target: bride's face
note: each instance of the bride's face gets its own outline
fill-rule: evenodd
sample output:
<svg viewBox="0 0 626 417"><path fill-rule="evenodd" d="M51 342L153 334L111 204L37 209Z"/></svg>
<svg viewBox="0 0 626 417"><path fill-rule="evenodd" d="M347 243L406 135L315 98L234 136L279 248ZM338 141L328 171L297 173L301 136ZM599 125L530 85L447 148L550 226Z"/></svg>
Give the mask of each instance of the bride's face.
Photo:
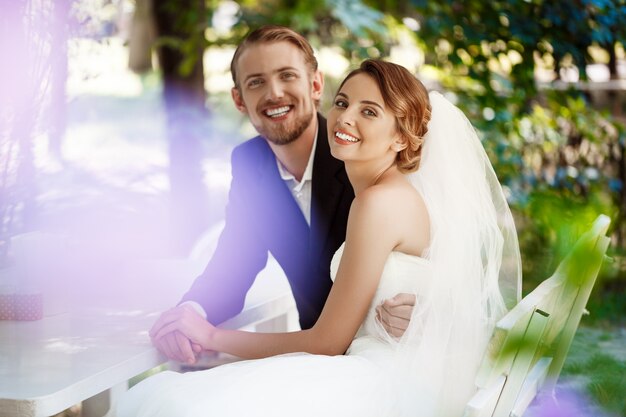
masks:
<svg viewBox="0 0 626 417"><path fill-rule="evenodd" d="M345 161L366 161L388 157L395 159L397 144L402 142L396 127L395 115L386 106L377 83L373 78L366 74L360 73L347 80L335 97L333 105L328 115L328 137L332 155L336 158Z"/></svg>

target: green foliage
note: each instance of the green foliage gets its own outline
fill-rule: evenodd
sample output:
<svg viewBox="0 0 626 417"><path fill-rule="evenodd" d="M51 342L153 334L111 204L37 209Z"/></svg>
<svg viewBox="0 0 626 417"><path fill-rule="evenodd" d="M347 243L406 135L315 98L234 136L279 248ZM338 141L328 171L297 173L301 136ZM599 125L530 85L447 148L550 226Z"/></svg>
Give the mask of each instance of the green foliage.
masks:
<svg viewBox="0 0 626 417"><path fill-rule="evenodd" d="M319 1L313 0L303 1L276 0L272 1L248 1L243 3L240 15L234 30L242 36L249 31L266 24L275 24L287 26L308 37L313 44L339 46L349 58L361 60L369 57L380 56L381 51L385 51L390 41L390 34L384 13L367 5L360 0L331 0Z"/></svg>
<svg viewBox="0 0 626 417"><path fill-rule="evenodd" d="M505 73L515 87L522 88L522 93L530 93L529 99L534 95L534 53L538 56L550 55L554 60L558 69L565 57L571 60L569 64L577 67L584 79L586 65L589 61L588 48L595 44L611 49L616 42L623 42L626 37L626 8L624 0L586 0L574 3L566 0L547 1L537 0L498 1L485 3L477 0L460 2L452 0L435 2L423 0L412 0L416 10L423 18L423 26L419 36L427 43L434 42L435 46L429 54L430 60L444 66L448 70L454 70L478 80L486 87L490 87L496 95L502 87L491 82L497 79L497 74Z"/></svg>
<svg viewBox="0 0 626 417"><path fill-rule="evenodd" d="M626 325L626 286L622 280L617 279L615 274L608 273L602 276L604 280L599 290L595 292L589 301L587 308L590 312L590 315L586 322L593 325L614 326L622 326ZM624 252L620 255L624 258Z"/></svg>
<svg viewBox="0 0 626 417"><path fill-rule="evenodd" d="M386 29L382 22L384 15L379 11L365 5L359 1L347 0L326 0L327 6L332 7L331 14L348 29L348 31L358 38L366 38L370 31L380 35L385 33Z"/></svg>
<svg viewBox="0 0 626 417"><path fill-rule="evenodd" d="M202 54L207 44L204 33L207 25L207 20L206 12L210 18L214 7L217 5L217 0L212 0L208 2L208 9L205 9L204 0L194 0L188 1L183 4L175 0L165 0L155 4L156 7L160 8L161 12L166 14L172 17L170 32L167 36L162 35L157 38L153 45L154 48L160 48L164 47L171 50L176 51L181 54L182 58L177 70L181 77L185 78L190 77L199 60L202 59Z"/></svg>
<svg viewBox="0 0 626 417"><path fill-rule="evenodd" d="M552 270L568 250L575 238L601 213L607 214L617 222L620 218L620 195L617 191L619 163L612 160L612 154L620 140L622 127L609 115L587 108L583 98L555 95L546 107L535 105L530 114L514 119L508 135L508 153L520 156L511 162L496 154L497 170L512 190L512 199L524 226L519 229L521 246L523 251L526 284L529 289L551 274ZM608 280L624 274L623 270L612 270L610 275L605 271L599 280L598 293L604 293L603 285ZM486 143L503 147L493 138ZM624 226L616 223L615 228Z"/></svg>
<svg viewBox="0 0 626 417"><path fill-rule="evenodd" d="M448 76L443 82L444 86L458 93L462 102L478 101L481 108L504 109L512 107L515 113L535 94L533 51L540 39L541 30L527 18L538 14L535 3L521 1L509 2L453 1L433 2L417 0L414 3L418 12L423 16L422 27L418 35L426 45L433 45L427 52L427 60L442 69ZM466 84L465 78L471 79L478 87L467 92L463 89L457 87L457 83Z"/></svg>
<svg viewBox="0 0 626 417"><path fill-rule="evenodd" d="M614 54L616 42L624 42L626 30L626 9L624 0L584 0L580 2L532 0L482 2L477 0L432 2L424 0L412 0L422 28L416 33L424 48L430 72L435 73L443 88L454 93L458 104L482 133L483 142L501 180L505 184L517 219L525 276L525 291L529 291L551 274L576 237L600 212L611 216L616 239L612 244L617 266L603 269L590 304L605 306L597 310L604 319L619 320L619 299L608 305L600 303L615 289L623 289L626 282L626 268L622 259L626 242L626 187L624 174L626 129L619 117L592 107L588 96L577 90L540 89L534 75L539 64L558 77L561 67L576 67L582 79L586 78L585 66L593 61L589 51L592 46L605 48L609 55Z"/></svg>

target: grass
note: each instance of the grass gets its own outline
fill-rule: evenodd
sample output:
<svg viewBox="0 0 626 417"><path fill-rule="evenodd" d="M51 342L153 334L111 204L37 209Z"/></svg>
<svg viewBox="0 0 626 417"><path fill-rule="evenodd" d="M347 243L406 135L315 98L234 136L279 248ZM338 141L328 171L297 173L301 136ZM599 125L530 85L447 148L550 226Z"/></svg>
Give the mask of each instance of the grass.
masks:
<svg viewBox="0 0 626 417"><path fill-rule="evenodd" d="M622 329L607 329L580 327L573 342L562 373L562 378L580 378L583 382L584 389L591 399L611 415L626 416L626 331Z"/></svg>

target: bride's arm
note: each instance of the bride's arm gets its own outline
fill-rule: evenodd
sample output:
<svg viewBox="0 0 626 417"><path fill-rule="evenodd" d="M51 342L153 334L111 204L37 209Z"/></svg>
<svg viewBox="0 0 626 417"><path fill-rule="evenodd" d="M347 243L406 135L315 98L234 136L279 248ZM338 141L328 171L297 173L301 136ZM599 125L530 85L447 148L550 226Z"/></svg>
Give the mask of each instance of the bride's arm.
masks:
<svg viewBox="0 0 626 417"><path fill-rule="evenodd" d="M226 352L242 358L260 358L293 352L307 352L316 354L337 355L345 352L365 317L378 285L386 260L391 252L399 243L401 221L392 214L397 211L392 203L398 200L389 195L383 195L391 192L381 187L374 187L366 190L355 199L351 208L348 221L346 243L335 281L319 319L311 329L287 333L260 333L220 329L215 327L190 311L187 317L166 317L158 334L154 335L155 339L174 330L180 331L205 349Z"/></svg>

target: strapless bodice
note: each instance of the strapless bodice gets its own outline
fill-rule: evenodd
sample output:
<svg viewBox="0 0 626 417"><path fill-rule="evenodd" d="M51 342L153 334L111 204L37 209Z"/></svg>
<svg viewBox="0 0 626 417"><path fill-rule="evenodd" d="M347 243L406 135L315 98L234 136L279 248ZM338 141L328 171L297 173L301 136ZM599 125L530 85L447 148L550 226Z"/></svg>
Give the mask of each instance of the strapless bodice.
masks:
<svg viewBox="0 0 626 417"><path fill-rule="evenodd" d="M356 336L356 337L371 336L380 336L380 327L377 327L375 319L376 315L375 308L385 300L391 298L400 293L405 293L414 294L419 297L424 296L430 286L431 268L429 259L406 254L401 252L393 251L390 254L385 264L378 287L368 311L367 315ZM344 248L345 243L340 246L334 255L331 264L331 279L335 279Z"/></svg>

